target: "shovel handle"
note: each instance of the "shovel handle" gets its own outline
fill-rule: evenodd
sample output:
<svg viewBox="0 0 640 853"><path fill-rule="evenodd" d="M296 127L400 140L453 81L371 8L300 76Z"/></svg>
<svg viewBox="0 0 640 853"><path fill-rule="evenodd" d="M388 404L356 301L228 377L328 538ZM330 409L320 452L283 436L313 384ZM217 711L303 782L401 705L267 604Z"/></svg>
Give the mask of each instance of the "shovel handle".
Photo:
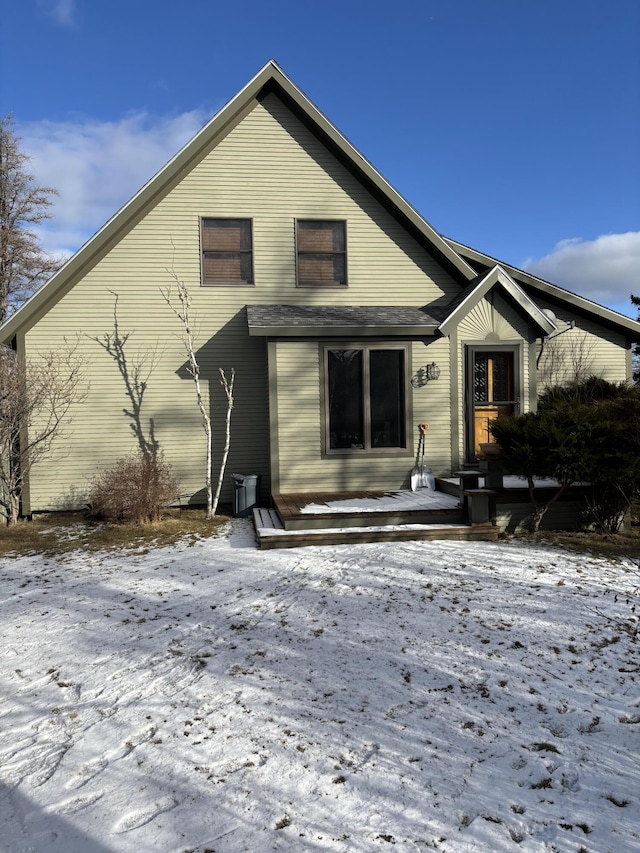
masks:
<svg viewBox="0 0 640 853"><path fill-rule="evenodd" d="M427 422L420 422L418 426L420 434L423 436L426 435L429 426Z"/></svg>

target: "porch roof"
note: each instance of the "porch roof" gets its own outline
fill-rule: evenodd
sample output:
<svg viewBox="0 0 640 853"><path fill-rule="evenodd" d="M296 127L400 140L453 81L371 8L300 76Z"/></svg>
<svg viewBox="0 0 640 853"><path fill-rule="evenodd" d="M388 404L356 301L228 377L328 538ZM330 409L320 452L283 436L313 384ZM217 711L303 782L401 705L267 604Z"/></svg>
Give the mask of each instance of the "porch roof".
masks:
<svg viewBox="0 0 640 853"><path fill-rule="evenodd" d="M286 305L247 305L247 321L250 336L287 337L398 336L429 336L437 333L438 321L421 308L412 306L322 306Z"/></svg>

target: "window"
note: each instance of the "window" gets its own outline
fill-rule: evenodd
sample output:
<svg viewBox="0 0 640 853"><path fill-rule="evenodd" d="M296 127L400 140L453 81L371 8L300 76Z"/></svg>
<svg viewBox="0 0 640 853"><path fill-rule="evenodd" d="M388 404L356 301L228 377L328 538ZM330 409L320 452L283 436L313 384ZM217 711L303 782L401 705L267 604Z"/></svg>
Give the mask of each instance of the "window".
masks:
<svg viewBox="0 0 640 853"><path fill-rule="evenodd" d="M203 218L201 242L202 248L202 285L253 284L252 222L248 219Z"/></svg>
<svg viewBox="0 0 640 853"><path fill-rule="evenodd" d="M513 352L477 352L474 357L473 394L475 404L492 404L500 402L511 402L514 396L513 385Z"/></svg>
<svg viewBox="0 0 640 853"><path fill-rule="evenodd" d="M347 282L346 261L346 223L342 221L297 220L297 281L300 286L345 286Z"/></svg>
<svg viewBox="0 0 640 853"><path fill-rule="evenodd" d="M394 448L406 448L406 348L363 347L347 349L327 349L325 353L327 437L326 446L328 451L362 450L366 451Z"/></svg>

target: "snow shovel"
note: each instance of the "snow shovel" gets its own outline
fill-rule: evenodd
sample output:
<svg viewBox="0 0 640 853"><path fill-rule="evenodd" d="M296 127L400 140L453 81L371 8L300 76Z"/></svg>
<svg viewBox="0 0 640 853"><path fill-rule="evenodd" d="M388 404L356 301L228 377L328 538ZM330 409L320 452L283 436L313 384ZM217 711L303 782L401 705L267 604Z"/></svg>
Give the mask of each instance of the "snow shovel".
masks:
<svg viewBox="0 0 640 853"><path fill-rule="evenodd" d="M424 488L435 489L435 479L432 470L424 465L425 443L425 438L429 423L423 422L419 424L419 439L415 465L411 473L411 490L415 491L419 488Z"/></svg>

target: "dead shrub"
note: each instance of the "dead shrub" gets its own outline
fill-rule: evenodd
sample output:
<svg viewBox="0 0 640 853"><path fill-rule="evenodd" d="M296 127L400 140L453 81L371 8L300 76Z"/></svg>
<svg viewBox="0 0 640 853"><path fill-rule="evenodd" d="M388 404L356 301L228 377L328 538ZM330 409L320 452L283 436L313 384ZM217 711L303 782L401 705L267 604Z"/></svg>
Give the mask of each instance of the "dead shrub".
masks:
<svg viewBox="0 0 640 853"><path fill-rule="evenodd" d="M160 520L163 510L176 500L179 496L178 480L170 464L166 462L161 452L145 453L140 451L120 459L110 468L103 471L95 477L91 484L90 497L91 514L98 518L111 521L121 521L142 524L154 522Z"/></svg>

